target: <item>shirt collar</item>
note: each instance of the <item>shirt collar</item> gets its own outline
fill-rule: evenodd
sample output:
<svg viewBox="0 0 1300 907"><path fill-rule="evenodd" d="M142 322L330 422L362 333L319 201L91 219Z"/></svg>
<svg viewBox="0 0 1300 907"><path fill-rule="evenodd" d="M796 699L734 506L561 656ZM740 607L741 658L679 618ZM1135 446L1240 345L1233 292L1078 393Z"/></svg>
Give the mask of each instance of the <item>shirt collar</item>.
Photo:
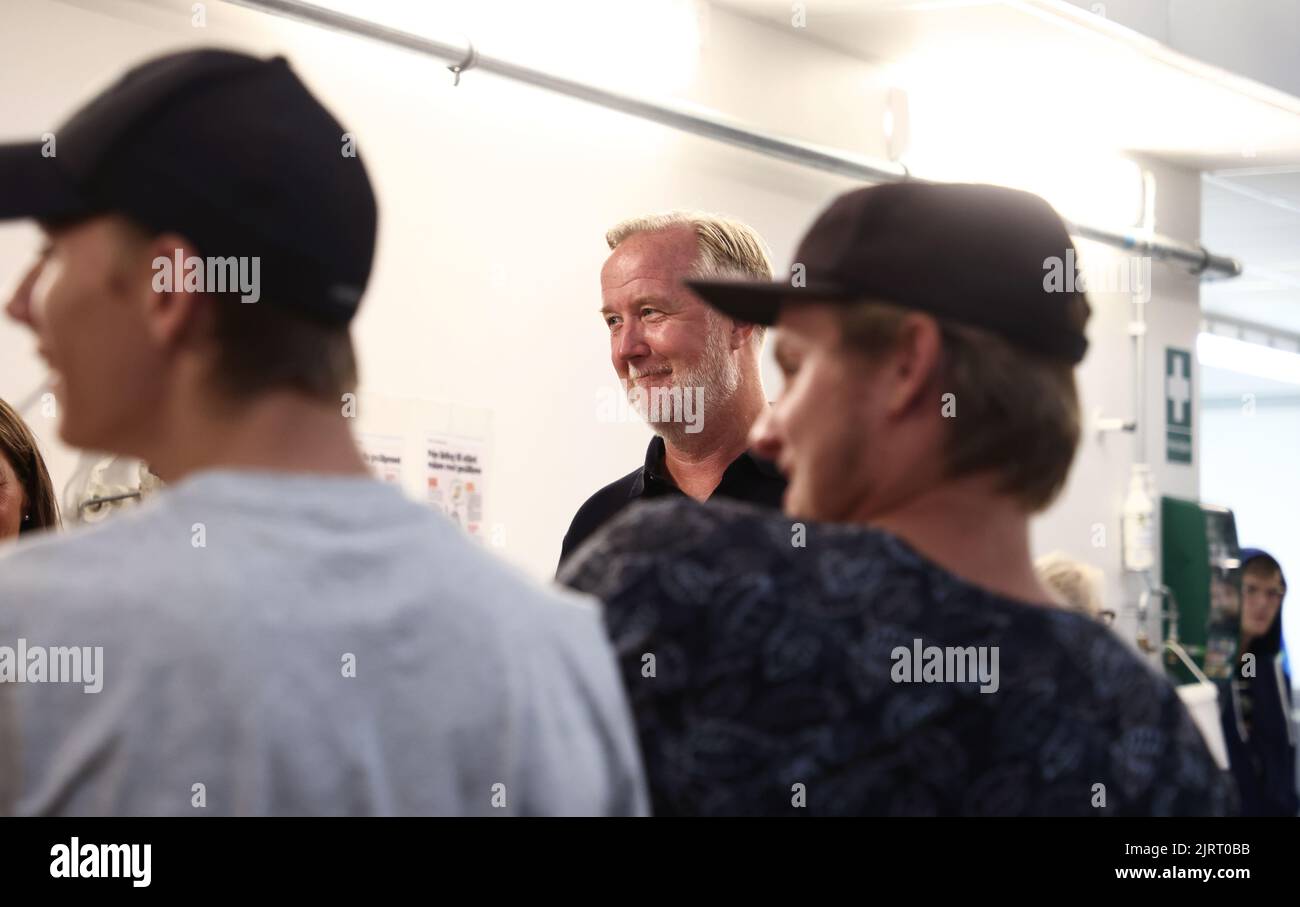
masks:
<svg viewBox="0 0 1300 907"><path fill-rule="evenodd" d="M645 459L642 469L638 470L629 489L629 499L634 499L644 495L647 478L662 481L665 444L660 436L654 434L648 446Z"/></svg>
<svg viewBox="0 0 1300 907"><path fill-rule="evenodd" d="M629 489L629 499L644 496L647 478L651 481L675 487L675 483L668 474L665 465L665 442L661 436L654 435L648 445L644 464L637 473ZM751 451L745 450L726 469L724 477L733 470L751 468L768 478L781 479L782 475L776 465L769 460L753 455Z"/></svg>

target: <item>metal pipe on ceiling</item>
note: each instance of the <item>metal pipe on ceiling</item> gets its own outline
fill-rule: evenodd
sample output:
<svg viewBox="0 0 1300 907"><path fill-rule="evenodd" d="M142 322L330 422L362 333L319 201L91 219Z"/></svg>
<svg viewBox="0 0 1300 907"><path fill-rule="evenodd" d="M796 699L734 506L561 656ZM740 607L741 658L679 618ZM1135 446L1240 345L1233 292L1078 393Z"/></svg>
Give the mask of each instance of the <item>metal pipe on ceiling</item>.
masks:
<svg viewBox="0 0 1300 907"><path fill-rule="evenodd" d="M301 0L226 0L231 3L382 42L446 61L459 80L460 74L471 69L483 71L788 162L871 183L892 182L912 177L903 166L756 130L712 111L679 103L653 101L591 85L476 52L474 48L442 42ZM1202 247L1163 236L1070 223L1072 235L1162 260L1178 262L1188 266L1193 273L1234 277L1242 274L1242 264L1236 258L1214 254Z"/></svg>

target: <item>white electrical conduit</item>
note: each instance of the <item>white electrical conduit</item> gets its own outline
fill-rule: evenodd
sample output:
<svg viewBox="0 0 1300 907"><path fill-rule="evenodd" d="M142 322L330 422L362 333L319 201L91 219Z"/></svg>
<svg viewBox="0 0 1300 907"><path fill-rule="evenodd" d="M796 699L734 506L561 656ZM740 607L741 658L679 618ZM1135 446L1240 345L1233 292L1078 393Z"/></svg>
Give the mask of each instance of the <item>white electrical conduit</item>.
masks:
<svg viewBox="0 0 1300 907"><path fill-rule="evenodd" d="M910 174L901 166L754 130L706 109L637 98L478 53L473 48L449 44L299 0L225 0L227 2L387 43L450 62L456 77L470 69L481 70L681 130L794 163L872 183L891 182L907 178ZM1068 225L1073 235L1159 259L1184 263L1196 274L1211 273L1231 277L1241 275L1243 265L1235 258L1212 254L1198 244L1189 244L1167 237L1073 223Z"/></svg>

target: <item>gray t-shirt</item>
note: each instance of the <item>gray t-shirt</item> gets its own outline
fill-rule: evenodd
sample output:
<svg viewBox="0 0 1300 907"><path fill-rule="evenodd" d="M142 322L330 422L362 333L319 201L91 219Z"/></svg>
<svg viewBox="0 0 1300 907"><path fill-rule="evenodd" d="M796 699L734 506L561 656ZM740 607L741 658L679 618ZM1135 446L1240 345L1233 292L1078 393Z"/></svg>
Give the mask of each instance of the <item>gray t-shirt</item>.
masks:
<svg viewBox="0 0 1300 907"><path fill-rule="evenodd" d="M503 564L441 516L371 478L212 471L199 474L99 526L10 546L0 558L0 778L0 812L26 814L644 814L647 806L636 739L597 601L535 584Z"/></svg>

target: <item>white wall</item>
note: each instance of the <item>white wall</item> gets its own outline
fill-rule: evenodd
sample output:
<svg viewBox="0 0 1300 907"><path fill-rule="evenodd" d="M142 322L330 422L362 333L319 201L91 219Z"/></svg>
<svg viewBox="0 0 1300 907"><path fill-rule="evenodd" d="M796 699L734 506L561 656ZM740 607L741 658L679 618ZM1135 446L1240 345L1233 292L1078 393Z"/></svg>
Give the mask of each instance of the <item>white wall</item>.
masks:
<svg viewBox="0 0 1300 907"><path fill-rule="evenodd" d="M224 4L208 3L206 30L191 28L189 0L103 0L97 3L6 0L0 43L0 97L6 98L0 140L27 138L43 132L132 61L182 46L209 43L284 54L357 137L380 197L380 246L374 276L356 328L366 393L491 409L493 443L487 521L503 530L504 554L538 576L549 576L571 514L593 490L640 464L648 434L641 425L600 423L596 417L597 394L613 380L597 292L605 228L624 216L674 206L727 211L753 224L770 242L779 269L790 264L797 238L828 199L852 185L847 181L723 146L471 71L457 89L437 61ZM775 29L710 7L705 21L698 71L681 95L766 128L867 155L884 154L879 122L886 86L867 63L800 39L792 29ZM1118 515L1133 449L1130 437L1086 438L1064 499L1034 525L1036 550L1062 549L1107 569L1111 601L1120 600ZM1129 414L1127 308L1096 299L1091 351L1080 372L1085 408ZM1163 424L1156 352L1167 342L1191 349L1197 315L1195 283L1157 264L1149 383L1152 418ZM1189 240L1197 235L1198 186L1194 174L1160 168L1160 230ZM21 330L0 324L0 395L13 401L38 384L42 373ZM30 228L0 226L0 279L17 273L34 241ZM1151 454L1161 486L1194 497L1195 469L1162 467L1162 431L1152 429ZM53 425L34 418L58 482L68 477L73 458L53 440ZM1107 526L1107 548L1092 548L1092 525ZM1118 254L1089 244L1085 255Z"/></svg>
<svg viewBox="0 0 1300 907"><path fill-rule="evenodd" d="M1136 636L1136 605L1142 582L1123 570L1120 516L1137 447L1134 433L1096 433L1092 424L1095 415L1126 418L1134 417L1132 346L1128 330L1132 315L1129 296L1093 292L1089 331L1090 349L1078 373L1085 430L1068 485L1057 503L1034 522L1033 537L1036 552L1058 549L1103 569L1106 576L1106 603L1117 612L1116 629L1128 641ZM1192 352L1194 365L1195 339L1200 319L1199 282L1182 267L1153 261L1151 300L1146 304L1147 332L1145 461L1151 465L1156 494L1197 499L1200 419L1193 393L1193 462L1190 466L1165 461L1164 350L1171 346ZM1173 237L1194 242L1199 232L1199 174L1149 160L1142 162L1156 177L1156 230ZM1115 263L1127 252L1083 241L1079 251L1085 261ZM1147 628L1153 640L1158 638L1158 614L1151 613ZM1159 577L1158 533L1155 577Z"/></svg>
<svg viewBox="0 0 1300 907"><path fill-rule="evenodd" d="M552 573L563 534L576 508L592 491L640 464L649 435L642 425L597 422L597 393L613 380L598 291L606 228L625 216L678 206L724 211L751 222L769 240L778 261L788 262L799 234L827 200L850 185L845 180L804 170L472 71L453 89L450 74L435 60L224 4L208 3L206 29L191 27L190 3L110 0L93 4L6 0L0 43L0 96L7 100L0 141L39 136L133 61L188 45L213 44L286 55L357 139L380 199L380 243L374 275L356 327L365 394L445 402L492 410L493 451L486 517L505 541L503 553L540 577ZM785 131L873 154L880 149L863 145L863 120L838 114L867 107L872 77L862 63L724 13L712 13L692 97L756 119L785 122ZM38 385L43 373L25 331L0 324L0 395L14 401ZM0 280L17 274L36 242L31 227L2 226L0 232ZM71 474L74 457L54 440L54 423L31 415L59 485Z"/></svg>

